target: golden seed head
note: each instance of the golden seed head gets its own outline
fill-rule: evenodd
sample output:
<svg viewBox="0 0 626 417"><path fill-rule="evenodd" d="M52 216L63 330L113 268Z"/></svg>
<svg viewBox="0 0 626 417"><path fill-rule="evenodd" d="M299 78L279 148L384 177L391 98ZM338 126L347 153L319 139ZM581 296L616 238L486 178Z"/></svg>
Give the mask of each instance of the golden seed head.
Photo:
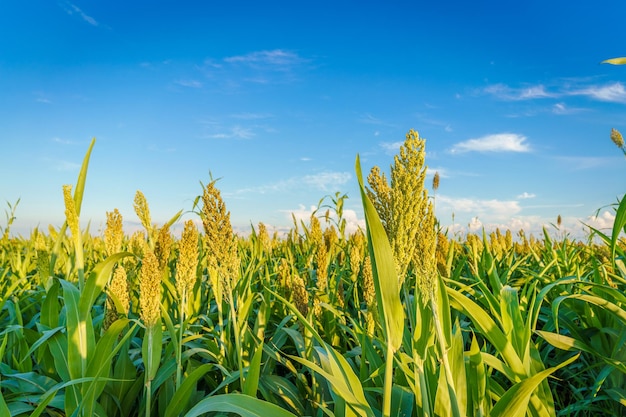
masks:
<svg viewBox="0 0 626 417"><path fill-rule="evenodd" d="M160 228L155 246L154 253L158 260L160 270L164 271L168 264L171 250L172 241L172 237L168 225L164 225L164 226Z"/></svg>
<svg viewBox="0 0 626 417"><path fill-rule="evenodd" d="M42 232L38 232L35 239L35 249L37 252L42 251L46 251L48 250L46 241L44 236Z"/></svg>
<svg viewBox="0 0 626 417"><path fill-rule="evenodd" d="M223 279L232 280L238 276L240 261L238 253L238 245L230 221L230 213L227 209L220 192L215 186L216 181L212 181L205 187L202 198L203 203L202 214L202 220L205 233L205 239L208 257L207 261L209 269L215 270Z"/></svg>
<svg viewBox="0 0 626 417"><path fill-rule="evenodd" d="M392 204L391 189L387 180L385 173L381 173L379 166L374 166L370 171L367 180L370 187L365 190L367 194L378 214L389 239L392 239L393 220L392 211Z"/></svg>
<svg viewBox="0 0 626 417"><path fill-rule="evenodd" d="M559 228L562 224L562 218L560 214L557 217L557 225Z"/></svg>
<svg viewBox="0 0 626 417"><path fill-rule="evenodd" d="M333 224L331 226L326 228L323 233L324 242L329 253L332 253L335 244L339 241L339 237L336 229Z"/></svg>
<svg viewBox="0 0 626 417"><path fill-rule="evenodd" d="M120 313L127 317L130 306L130 302L126 271L123 266L118 265L115 269L111 280L108 287L108 294L106 304L106 310L105 321L103 327L106 330L118 317ZM118 310L115 304L114 299L118 300L121 311Z"/></svg>
<svg viewBox="0 0 626 417"><path fill-rule="evenodd" d="M140 292L139 300L140 306L140 316L146 327L154 327L160 318L161 292L161 274L159 266L159 261L155 255L150 249L146 247L140 272L139 286Z"/></svg>
<svg viewBox="0 0 626 417"><path fill-rule="evenodd" d="M326 247L323 243L322 245L318 246L315 258L316 258L316 270L317 278L316 285L319 291L325 293L327 289L328 285L327 266L327 252Z"/></svg>
<svg viewBox="0 0 626 417"><path fill-rule="evenodd" d="M307 316L309 307L309 295L305 286L304 282L301 277L297 275L292 275L292 281L293 287L292 289L293 299L297 309L303 316Z"/></svg>
<svg viewBox="0 0 626 417"><path fill-rule="evenodd" d="M323 244L323 234L320 222L318 218L313 213L310 218L309 238L314 245L319 246Z"/></svg>
<svg viewBox="0 0 626 417"><path fill-rule="evenodd" d="M80 235L79 222L79 218L77 212L74 199L72 196L72 185L63 185L63 191L65 207L65 213L66 219L72 235L75 240Z"/></svg>
<svg viewBox="0 0 626 417"><path fill-rule="evenodd" d="M376 295L371 260L369 256L366 256L364 260L362 269L363 289L363 296L367 306L369 310L374 310L375 308Z"/></svg>
<svg viewBox="0 0 626 417"><path fill-rule="evenodd" d="M105 234L105 247L108 256L110 256L121 251L123 238L122 216L116 207L113 212L106 212L106 226L104 234Z"/></svg>
<svg viewBox="0 0 626 417"><path fill-rule="evenodd" d="M268 233L267 228L264 223L260 222L259 221L258 227L258 231L257 235L260 242L262 248L264 252L270 252L272 248L272 242Z"/></svg>
<svg viewBox="0 0 626 417"><path fill-rule="evenodd" d="M278 273L279 284L285 289L289 290L292 285L292 269L289 263L286 258L281 258L280 262L277 269Z"/></svg>
<svg viewBox="0 0 626 417"><path fill-rule="evenodd" d="M610 134L611 139L619 148L623 148L624 146L624 140L622 134L617 130L613 128L611 131L611 136Z"/></svg>
<svg viewBox="0 0 626 417"><path fill-rule="evenodd" d="M435 173L433 177L433 183L432 185L433 191L437 191L438 187L439 189L440 176L438 172L435 172Z"/></svg>
<svg viewBox="0 0 626 417"><path fill-rule="evenodd" d="M357 244L353 243L350 248L350 253L349 258L352 275L354 277L358 276L361 267L361 263L363 259L363 248Z"/></svg>
<svg viewBox="0 0 626 417"><path fill-rule="evenodd" d="M184 225L184 229L181 236L178 261L176 269L176 286L182 300L183 294L191 292L196 282L196 270L198 262L198 239L199 235L196 227L192 220L187 220Z"/></svg>
<svg viewBox="0 0 626 417"><path fill-rule="evenodd" d="M135 231L131 236L129 240L128 247L131 252L138 257L142 258L144 253L144 249L146 245L145 234L141 231Z"/></svg>
<svg viewBox="0 0 626 417"><path fill-rule="evenodd" d="M134 202L134 209L140 221L148 233L150 234L152 227L152 222L148 204L146 199L144 195L141 191L137 190L135 195Z"/></svg>

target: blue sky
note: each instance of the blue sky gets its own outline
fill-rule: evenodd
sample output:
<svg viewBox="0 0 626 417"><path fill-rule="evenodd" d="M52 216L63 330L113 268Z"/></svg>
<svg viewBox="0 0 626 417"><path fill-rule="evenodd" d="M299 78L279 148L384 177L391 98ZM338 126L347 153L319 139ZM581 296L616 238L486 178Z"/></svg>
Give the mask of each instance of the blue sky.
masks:
<svg viewBox="0 0 626 417"><path fill-rule="evenodd" d="M442 178L436 201L439 221L457 233L498 227L538 234L561 214L565 231L580 237L582 222L602 228L610 227L614 216L610 205L626 192L626 160L609 138L611 127L626 131L626 67L599 64L602 60L626 55L624 24L626 4L620 1L593 2L409 1L224 2L220 1L4 1L0 7L0 138L3 158L0 167L0 199L5 208L20 199L14 231L26 235L35 227L59 226L63 220L62 184L75 184L79 167L92 137L96 137L81 218L95 232L102 230L106 212L119 208L130 231L139 226L132 205L136 189L145 193L155 222L163 223L179 210L190 210L203 182L217 177L235 229L246 232L259 221L281 230L292 225L292 215L304 219L325 195L347 193L346 216L352 227L363 222L354 169L355 156L360 154L365 173L375 164L387 171L408 129L416 129L426 140L429 180L436 170Z"/></svg>

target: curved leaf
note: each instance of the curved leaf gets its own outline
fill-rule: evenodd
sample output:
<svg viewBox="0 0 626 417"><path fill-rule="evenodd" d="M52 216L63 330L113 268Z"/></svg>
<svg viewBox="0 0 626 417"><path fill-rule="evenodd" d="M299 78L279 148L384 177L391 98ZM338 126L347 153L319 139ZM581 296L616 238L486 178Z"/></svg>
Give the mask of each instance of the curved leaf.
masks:
<svg viewBox="0 0 626 417"><path fill-rule="evenodd" d="M209 412L225 412L238 414L242 417L295 417L295 415L288 411L283 409L276 405L244 394L238 394L223 394L209 397L204 399L194 406L184 417L196 417Z"/></svg>

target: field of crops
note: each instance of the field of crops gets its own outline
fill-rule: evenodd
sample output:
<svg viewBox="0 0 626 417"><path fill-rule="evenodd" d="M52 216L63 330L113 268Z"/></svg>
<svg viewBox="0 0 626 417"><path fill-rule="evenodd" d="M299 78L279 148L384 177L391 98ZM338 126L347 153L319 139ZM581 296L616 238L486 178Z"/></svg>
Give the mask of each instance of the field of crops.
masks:
<svg viewBox="0 0 626 417"><path fill-rule="evenodd" d="M339 193L325 199L308 222L295 222L287 236L271 236L261 223L245 238L235 235L216 180L202 187L190 214L176 213L167 224L153 224L145 196L138 190L133 212L145 229L128 235L122 228L122 214L111 208L103 235L94 235L78 228L92 141L75 186L64 186L66 224L32 232L28 238L11 236L11 212L0 239L0 416L198 416L202 415L285 416L520 416L626 415L626 275L625 258L626 198L615 206L616 220L611 234L593 230L585 243L545 230L541 237L510 231L451 237L442 232L434 215L438 179L425 185L425 141L410 130L387 176L375 167L364 180L357 156L356 169L362 200L368 229L348 235L342 215L344 196ZM185 224L179 237L170 231L177 221Z"/></svg>

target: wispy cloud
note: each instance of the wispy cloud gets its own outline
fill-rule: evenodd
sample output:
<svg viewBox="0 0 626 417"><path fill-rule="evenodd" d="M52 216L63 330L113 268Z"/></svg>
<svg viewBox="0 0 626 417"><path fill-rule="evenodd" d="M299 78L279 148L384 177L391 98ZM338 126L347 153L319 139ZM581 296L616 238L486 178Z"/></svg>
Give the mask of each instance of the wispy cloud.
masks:
<svg viewBox="0 0 626 417"><path fill-rule="evenodd" d="M399 152L400 147L405 143L402 141L398 141L396 142L382 142L379 144L381 148L385 151L386 154L394 155Z"/></svg>
<svg viewBox="0 0 626 417"><path fill-rule="evenodd" d="M605 211L601 214L587 217L584 222L587 225L595 228L599 230L612 230L615 219L615 214L609 211Z"/></svg>
<svg viewBox="0 0 626 417"><path fill-rule="evenodd" d="M312 215L318 207L312 205L308 208L304 205L300 204L297 209L284 209L279 211L284 213L287 219L291 221L293 218L298 223L303 222L309 224ZM349 235L360 229L365 230L366 226L364 218L359 218L356 211L351 209L344 209L342 218L346 221L346 231ZM338 221L336 214L337 213L331 212L329 218L335 221Z"/></svg>
<svg viewBox="0 0 626 417"><path fill-rule="evenodd" d="M351 179L351 174L347 172L340 172L326 171L322 172L298 177L294 177L268 184L255 187L251 187L237 190L235 194L252 193L256 193L263 194L277 192L287 192L297 188L308 187L315 190L322 191L335 191L339 189Z"/></svg>
<svg viewBox="0 0 626 417"><path fill-rule="evenodd" d="M592 86L577 90L571 91L569 95L580 95L587 96L600 101L624 103L626 102L626 90L621 82L615 82L615 83L602 86Z"/></svg>
<svg viewBox="0 0 626 417"><path fill-rule="evenodd" d="M63 7L69 15L76 15L89 24L93 26L99 26L99 23L92 17L88 15L75 5L69 2L64 2Z"/></svg>
<svg viewBox="0 0 626 417"><path fill-rule="evenodd" d="M358 121L362 123L378 125L390 127L394 127L396 126L392 124L374 116L368 113L366 113L359 116Z"/></svg>
<svg viewBox="0 0 626 417"><path fill-rule="evenodd" d="M437 202L438 208L445 206L453 212L460 213L468 213L475 216L481 216L488 213L493 218L500 219L510 217L520 212L521 208L517 200L502 200L494 199L486 200L467 198L455 198L443 195L437 195Z"/></svg>
<svg viewBox="0 0 626 417"><path fill-rule="evenodd" d="M234 126L224 130L220 131L216 133L207 134L202 137L210 139L251 139L256 136L256 135L251 128L239 126Z"/></svg>
<svg viewBox="0 0 626 417"><path fill-rule="evenodd" d="M555 93L549 93L543 85L537 85L519 88L513 88L503 84L494 84L484 88L483 92L489 95L492 95L500 100L513 101L527 100L543 98L555 97Z"/></svg>
<svg viewBox="0 0 626 417"><path fill-rule="evenodd" d="M567 115L579 113L586 110L584 108L580 108L570 107L564 103L563 102L559 102L559 103L554 104L551 109L552 114L563 115Z"/></svg>
<svg viewBox="0 0 626 417"><path fill-rule="evenodd" d="M526 142L527 138L522 135L510 133L502 133L500 134L494 134L472 139L457 143L451 150L452 153L478 152L530 152L530 147Z"/></svg>
<svg viewBox="0 0 626 417"><path fill-rule="evenodd" d="M516 198L519 199L531 199L536 197L536 195L532 193L524 192L523 193L517 196Z"/></svg>
<svg viewBox="0 0 626 417"><path fill-rule="evenodd" d="M242 64L251 66L257 68L282 71L289 70L295 66L307 61L294 52L278 49L274 50L269 50L257 51L242 55L226 57L223 61L232 64Z"/></svg>
<svg viewBox="0 0 626 417"><path fill-rule="evenodd" d="M196 80L190 79L179 79L174 81L177 84L184 87L195 88L202 88L203 84L202 82Z"/></svg>
<svg viewBox="0 0 626 417"><path fill-rule="evenodd" d="M620 159L623 163L623 158L599 157L571 156L557 156L556 159L564 163L569 169L578 170L582 170L600 168L606 167L610 165L614 165Z"/></svg>
<svg viewBox="0 0 626 417"><path fill-rule="evenodd" d="M273 117L271 114L264 113L260 113L242 112L243 113L232 114L230 117L237 119L248 120L258 120L265 119Z"/></svg>

